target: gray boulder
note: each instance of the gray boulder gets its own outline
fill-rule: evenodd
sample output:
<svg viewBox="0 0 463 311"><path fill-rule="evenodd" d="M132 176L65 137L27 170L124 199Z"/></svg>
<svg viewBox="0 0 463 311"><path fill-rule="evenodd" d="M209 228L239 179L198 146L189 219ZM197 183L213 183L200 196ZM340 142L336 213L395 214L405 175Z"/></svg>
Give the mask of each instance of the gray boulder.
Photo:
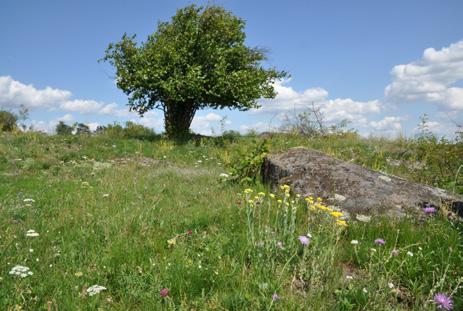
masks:
<svg viewBox="0 0 463 311"><path fill-rule="evenodd" d="M441 189L408 181L402 178L374 171L355 164L337 159L318 151L300 147L289 149L286 153L270 155L265 159L262 168L262 180L275 188L279 185L286 184L290 185L293 192L306 196L310 195L323 198L330 205L336 206L350 214L382 214L400 217L426 206L433 206L438 207L444 204L448 206L461 204L462 198L453 195Z"/></svg>

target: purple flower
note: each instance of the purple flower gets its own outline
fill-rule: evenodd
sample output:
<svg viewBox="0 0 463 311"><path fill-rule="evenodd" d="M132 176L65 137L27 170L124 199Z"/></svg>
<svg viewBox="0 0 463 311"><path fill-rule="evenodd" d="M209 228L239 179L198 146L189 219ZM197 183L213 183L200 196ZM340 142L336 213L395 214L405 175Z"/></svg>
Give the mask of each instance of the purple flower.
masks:
<svg viewBox="0 0 463 311"><path fill-rule="evenodd" d="M169 294L169 289L167 288L163 288L160 292L160 296L163 297L167 297Z"/></svg>
<svg viewBox="0 0 463 311"><path fill-rule="evenodd" d="M374 243L380 245L384 245L386 243L384 239L379 238L375 240Z"/></svg>
<svg viewBox="0 0 463 311"><path fill-rule="evenodd" d="M423 210L425 214L430 215L432 215L437 212L436 208L432 207L425 207Z"/></svg>
<svg viewBox="0 0 463 311"><path fill-rule="evenodd" d="M434 301L436 304L438 309L447 310L452 310L453 308L453 302L451 298L442 293L437 293L434 297Z"/></svg>
<svg viewBox="0 0 463 311"><path fill-rule="evenodd" d="M310 242L310 239L306 236L299 236L298 238L300 242L303 246L307 246Z"/></svg>
<svg viewBox="0 0 463 311"><path fill-rule="evenodd" d="M280 296L276 293L275 292L272 296L272 301L276 302L276 301L280 300Z"/></svg>

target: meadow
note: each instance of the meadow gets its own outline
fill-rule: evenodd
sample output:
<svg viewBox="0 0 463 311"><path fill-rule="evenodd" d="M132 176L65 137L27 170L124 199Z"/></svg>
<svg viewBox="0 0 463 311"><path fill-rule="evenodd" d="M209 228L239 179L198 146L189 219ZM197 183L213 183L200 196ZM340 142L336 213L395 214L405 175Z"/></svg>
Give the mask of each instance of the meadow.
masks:
<svg viewBox="0 0 463 311"><path fill-rule="evenodd" d="M53 136L29 132L0 134L0 305L2 310L447 310L463 310L463 226L442 209L416 217L394 220L374 216L369 219L344 219L342 213L329 209L321 199L296 197L287 186L271 190L256 177L263 152L279 152L295 146L308 146L364 166L463 194L463 173L458 172L463 160L463 144L432 138L391 140L359 137L354 134L332 135L308 139L297 135L254 135L240 136L232 133L215 138L199 137L188 142L176 143L157 135L128 135L116 134Z"/></svg>

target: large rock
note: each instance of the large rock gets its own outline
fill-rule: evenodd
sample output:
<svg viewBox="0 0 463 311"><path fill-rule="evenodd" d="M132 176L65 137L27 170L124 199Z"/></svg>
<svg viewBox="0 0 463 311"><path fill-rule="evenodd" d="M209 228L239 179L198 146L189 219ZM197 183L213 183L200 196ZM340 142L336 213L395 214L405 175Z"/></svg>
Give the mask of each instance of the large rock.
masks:
<svg viewBox="0 0 463 311"><path fill-rule="evenodd" d="M393 216L402 216L413 210L417 211L421 207L428 205L437 207L443 204L461 204L462 198L454 196L444 190L408 181L398 177L370 170L355 164L337 159L318 151L298 147L281 154L269 155L264 161L262 168L263 181L270 184L274 188L282 184L288 184L294 192L306 196L310 195L326 199L329 205L334 205L351 214L385 214Z"/></svg>

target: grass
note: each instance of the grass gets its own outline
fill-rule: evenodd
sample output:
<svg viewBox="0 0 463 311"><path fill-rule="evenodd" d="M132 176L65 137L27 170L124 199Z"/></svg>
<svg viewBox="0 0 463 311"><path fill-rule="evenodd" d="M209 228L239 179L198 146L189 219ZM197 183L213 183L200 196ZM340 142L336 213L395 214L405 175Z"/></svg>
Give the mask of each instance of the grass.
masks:
<svg viewBox="0 0 463 311"><path fill-rule="evenodd" d="M435 310L434 295L440 292L453 297L455 311L463 309L463 242L461 225L449 221L441 215L420 219L386 220L378 217L367 223L348 219L347 227L336 225L336 218L327 211L310 205L303 198L287 197L282 189L273 200L266 186L258 183L248 186L222 182L219 174L229 172L230 165L252 152L261 137L205 138L179 145L156 136L146 140L105 135L64 137L26 133L0 135L0 306L6 310ZM451 190L461 191L461 176L456 176L463 154L461 144L438 141L360 139L354 136L319 138L308 140L301 137L276 135L270 140L270 151L275 152L299 145L309 146L368 167ZM27 266L33 274L24 278L8 274L15 265ZM91 297L86 290L97 283L107 289ZM297 238L311 232L310 245L303 246ZM27 237L26 232L32 229L40 234L36 237ZM378 237L386 240L384 246L373 243ZM167 298L159 295L163 288L170 289ZM289 205L286 217L284 201ZM249 187L253 194L242 192ZM294 225L290 222L294 210Z"/></svg>

